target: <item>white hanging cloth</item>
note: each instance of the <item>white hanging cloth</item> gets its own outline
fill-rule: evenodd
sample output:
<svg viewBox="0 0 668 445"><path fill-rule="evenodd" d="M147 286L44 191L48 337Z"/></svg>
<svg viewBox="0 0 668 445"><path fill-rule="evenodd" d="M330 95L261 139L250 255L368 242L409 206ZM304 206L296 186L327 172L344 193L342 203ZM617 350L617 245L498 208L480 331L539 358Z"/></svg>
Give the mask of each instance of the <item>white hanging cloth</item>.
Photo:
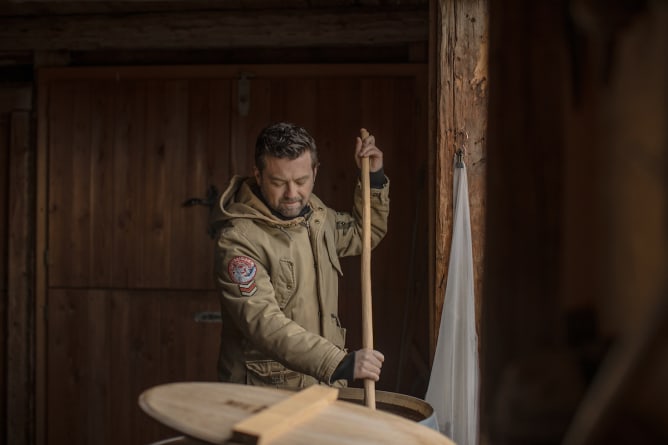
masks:
<svg viewBox="0 0 668 445"><path fill-rule="evenodd" d="M435 355L425 400L434 408L440 431L459 445L477 445L479 425L478 400L478 352L475 313L474 282L471 231L466 168L459 155L455 163L453 195L454 208L452 241L447 282Z"/></svg>

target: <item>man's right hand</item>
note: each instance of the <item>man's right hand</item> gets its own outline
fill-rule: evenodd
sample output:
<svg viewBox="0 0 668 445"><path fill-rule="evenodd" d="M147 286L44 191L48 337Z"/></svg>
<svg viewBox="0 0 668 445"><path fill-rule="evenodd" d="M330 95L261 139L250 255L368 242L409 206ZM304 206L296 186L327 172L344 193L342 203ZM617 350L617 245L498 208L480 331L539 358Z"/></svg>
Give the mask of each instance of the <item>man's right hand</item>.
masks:
<svg viewBox="0 0 668 445"><path fill-rule="evenodd" d="M383 360L384 362L384 355L378 351L369 349L362 349L355 351L354 376L354 380L363 379L370 379L374 381L378 381L380 376Z"/></svg>

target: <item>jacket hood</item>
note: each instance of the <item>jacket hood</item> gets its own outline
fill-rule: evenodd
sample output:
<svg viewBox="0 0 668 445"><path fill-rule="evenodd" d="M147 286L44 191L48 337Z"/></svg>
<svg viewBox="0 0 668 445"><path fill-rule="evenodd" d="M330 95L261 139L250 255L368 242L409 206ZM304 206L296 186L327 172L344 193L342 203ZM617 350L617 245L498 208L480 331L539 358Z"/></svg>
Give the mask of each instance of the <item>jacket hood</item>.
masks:
<svg viewBox="0 0 668 445"><path fill-rule="evenodd" d="M232 179L229 185L212 209L210 221L211 228L215 231L231 220L239 218L246 219L251 219L264 222L272 225L285 226L290 226L302 221L303 217L295 217L294 219L284 220L277 218L262 200L254 193L253 188L258 186L254 177L244 177L236 175ZM312 194L309 200L309 205L313 208L318 208L323 207L322 202L316 196Z"/></svg>

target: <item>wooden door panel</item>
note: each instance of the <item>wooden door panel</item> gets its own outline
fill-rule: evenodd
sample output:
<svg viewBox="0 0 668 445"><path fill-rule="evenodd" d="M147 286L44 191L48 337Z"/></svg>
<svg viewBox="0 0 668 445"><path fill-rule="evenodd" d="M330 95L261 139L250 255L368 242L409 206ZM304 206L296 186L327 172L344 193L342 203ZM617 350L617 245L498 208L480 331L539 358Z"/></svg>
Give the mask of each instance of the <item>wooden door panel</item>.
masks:
<svg viewBox="0 0 668 445"><path fill-rule="evenodd" d="M50 255L49 286L56 287L209 288L213 285L210 269L212 253L207 235L208 213L205 208L183 208L182 203L190 197L203 197L214 181L221 183L229 177L229 122L227 114L229 87L226 81L208 82L190 82L174 81L77 82L54 85L50 90L51 130L50 134L49 225Z"/></svg>
<svg viewBox="0 0 668 445"><path fill-rule="evenodd" d="M48 316L50 331L48 342L48 409L50 413L47 433L50 443L144 444L172 434L145 415L137 406L137 397L143 390L158 384L174 381L215 381L220 325L213 323L196 323L194 317L199 311L218 311L218 300L215 292L172 292L77 290L51 290Z"/></svg>

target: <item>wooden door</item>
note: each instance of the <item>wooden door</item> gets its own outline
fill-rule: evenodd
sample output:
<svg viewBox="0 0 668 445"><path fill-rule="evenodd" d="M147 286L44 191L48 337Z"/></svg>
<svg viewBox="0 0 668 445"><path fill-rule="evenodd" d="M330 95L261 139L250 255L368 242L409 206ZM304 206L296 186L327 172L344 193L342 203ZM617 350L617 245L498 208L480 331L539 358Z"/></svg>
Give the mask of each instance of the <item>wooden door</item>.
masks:
<svg viewBox="0 0 668 445"><path fill-rule="evenodd" d="M410 275L409 259L424 261L426 246L416 253L410 228L416 224L416 173L426 161L426 121L421 97L425 90L422 65L402 67L373 66L279 66L137 69L57 69L43 73L46 96L48 179L43 183L48 197L47 221L46 348L42 355L47 365L45 394L37 400L46 405L46 435L48 444L121 443L143 444L174 434L141 414L136 401L141 390L168 381L215 380L220 326L205 315L219 311L212 275L212 242L207 233L208 208L182 206L189 197L202 197L212 185L222 191L233 173L249 174L253 163L252 150L257 132L271 121L285 120L297 122L311 131L320 150L321 167L315 193L334 208L349 209L357 172L353 158L354 139L362 125L369 127L385 153L386 171L392 180L392 210L389 235L375 253L373 264L376 344L389 357L379 389L393 390L397 379L404 312L415 281L426 283L425 267ZM349 328L349 347L361 347L359 259L345 260L341 291L342 318ZM250 78L248 111L240 111L238 76L244 71Z"/></svg>

